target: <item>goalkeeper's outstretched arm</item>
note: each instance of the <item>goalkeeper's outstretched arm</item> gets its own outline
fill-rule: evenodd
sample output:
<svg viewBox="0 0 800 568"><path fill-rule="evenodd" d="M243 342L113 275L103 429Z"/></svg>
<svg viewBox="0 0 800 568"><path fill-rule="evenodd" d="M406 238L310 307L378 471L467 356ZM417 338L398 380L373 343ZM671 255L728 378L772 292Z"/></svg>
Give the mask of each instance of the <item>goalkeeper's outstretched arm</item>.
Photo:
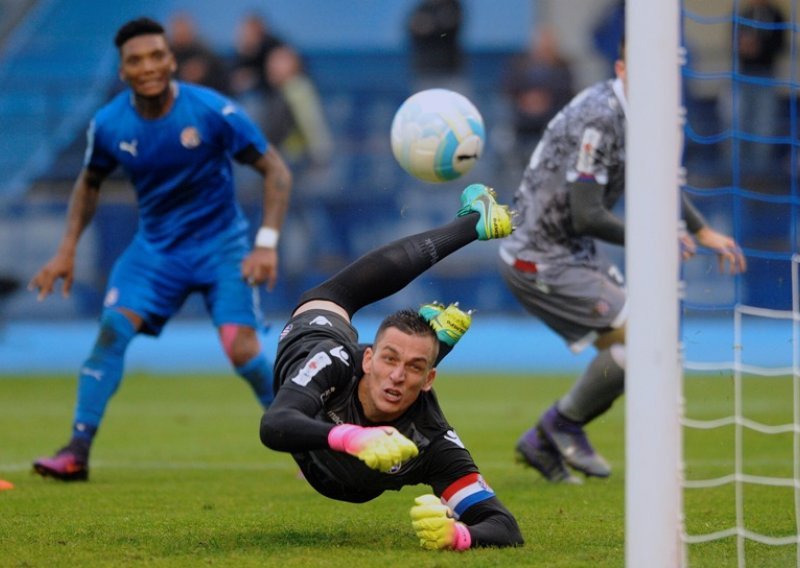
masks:
<svg viewBox="0 0 800 568"><path fill-rule="evenodd" d="M469 528L474 546L518 546L525 543L516 520L496 496L488 500L475 504L462 514L460 521L465 523Z"/></svg>
<svg viewBox="0 0 800 568"><path fill-rule="evenodd" d="M281 389L272 405L265 413L261 420L260 435L263 444L273 450L289 452L300 452L324 449L328 448L355 456L372 469L383 472L387 472L418 455L418 450L415 444L391 426L365 427L352 424L334 425L314 418L321 407L312 397L306 396L289 389Z"/></svg>
<svg viewBox="0 0 800 568"><path fill-rule="evenodd" d="M282 387L277 394L275 399L262 418L260 428L260 437L263 444L272 450L292 453L319 450L328 448L328 435L335 425L330 423L318 420L314 417L321 408L321 403L313 398Z"/></svg>

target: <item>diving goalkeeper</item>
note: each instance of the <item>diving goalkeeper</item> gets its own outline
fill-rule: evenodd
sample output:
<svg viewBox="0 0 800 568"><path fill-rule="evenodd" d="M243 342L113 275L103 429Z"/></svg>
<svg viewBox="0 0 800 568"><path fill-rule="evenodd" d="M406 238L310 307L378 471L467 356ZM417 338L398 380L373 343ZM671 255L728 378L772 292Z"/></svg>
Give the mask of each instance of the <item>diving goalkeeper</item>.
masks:
<svg viewBox="0 0 800 568"><path fill-rule="evenodd" d="M438 364L468 328L472 317L454 305L427 304L418 310L401 310L386 317L379 327L372 345L361 345L350 318L358 309L395 293L440 260L476 239L487 240L507 236L513 230L508 208L497 204L492 191L479 183L465 188L456 220L442 227L404 238L368 253L322 284L303 294L292 316L280 335L275 365L276 398L261 420L261 441L272 450L290 452L309 483L325 497L359 504L406 485L428 484L434 493L418 497L411 509L412 525L423 548L462 550L479 546L510 546L524 543L517 522L483 479L469 452L446 420L432 388Z"/></svg>

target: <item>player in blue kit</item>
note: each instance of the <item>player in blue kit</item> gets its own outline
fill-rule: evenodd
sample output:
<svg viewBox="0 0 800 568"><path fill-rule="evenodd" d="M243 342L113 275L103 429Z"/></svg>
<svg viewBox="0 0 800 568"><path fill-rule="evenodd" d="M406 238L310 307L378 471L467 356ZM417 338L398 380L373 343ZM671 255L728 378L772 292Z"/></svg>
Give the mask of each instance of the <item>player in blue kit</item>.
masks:
<svg viewBox="0 0 800 568"><path fill-rule="evenodd" d="M39 474L67 481L88 479L89 451L109 401L122 381L125 351L136 333L157 336L191 293L201 292L226 354L237 373L249 383L264 408L273 401L271 362L263 355L257 333L259 322L256 285L274 286L277 276L279 235L288 207L293 178L280 155L236 104L211 89L173 81L176 64L160 23L143 17L129 22L119 29L114 40L120 55L119 77L130 86L98 111L89 127L85 164L73 188L64 235L56 253L28 284L41 301L53 291L57 279L63 279L63 296L68 296L73 282L75 255L80 236L94 215L103 181L119 165L126 173L136 189L140 220L137 235L114 265L108 284L96 344L79 372L77 399L71 439L55 456L36 460L32 466ZM232 158L257 170L264 178L262 225L252 248L248 240L248 224L234 197Z"/></svg>

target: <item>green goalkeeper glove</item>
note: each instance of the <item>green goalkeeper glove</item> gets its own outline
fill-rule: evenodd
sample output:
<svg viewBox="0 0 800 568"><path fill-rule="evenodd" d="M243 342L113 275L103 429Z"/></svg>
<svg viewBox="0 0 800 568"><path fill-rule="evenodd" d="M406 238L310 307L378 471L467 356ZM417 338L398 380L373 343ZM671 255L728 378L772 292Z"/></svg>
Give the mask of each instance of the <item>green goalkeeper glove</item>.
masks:
<svg viewBox="0 0 800 568"><path fill-rule="evenodd" d="M429 324L436 333L439 340L450 347L454 347L455 345L470 327L472 319L473 310L465 311L461 310L458 303L452 303L446 307L439 302L434 301L428 304L423 304L419 309L419 313Z"/></svg>
<svg viewBox="0 0 800 568"><path fill-rule="evenodd" d="M444 549L449 549L461 551L468 549L471 545L471 536L466 525L455 520L450 509L445 505L435 495L427 494L415 498L415 504L410 511L412 525L420 542L421 547L429 550Z"/></svg>
<svg viewBox="0 0 800 568"><path fill-rule="evenodd" d="M391 426L365 427L349 424L342 424L334 427L329 433L328 438L329 445L333 450L345 452L358 458L371 468L386 473L398 467L410 459L418 455L418 449L414 443Z"/></svg>

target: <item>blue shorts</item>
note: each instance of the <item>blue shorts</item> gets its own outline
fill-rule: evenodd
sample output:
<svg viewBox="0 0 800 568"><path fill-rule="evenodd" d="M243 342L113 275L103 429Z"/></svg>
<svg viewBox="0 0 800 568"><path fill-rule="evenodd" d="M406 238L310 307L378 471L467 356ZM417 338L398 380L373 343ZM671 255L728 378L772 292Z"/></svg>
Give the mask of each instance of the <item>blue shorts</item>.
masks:
<svg viewBox="0 0 800 568"><path fill-rule="evenodd" d="M160 251L137 235L115 263L111 273L104 302L104 308L125 308L141 316L144 321L142 333L158 336L169 319L178 312L190 294L197 292L203 295L204 303L216 327L225 324L238 324L258 328L261 323L258 290L248 285L241 276L241 264L250 250L250 244L240 230L220 235L212 241L204 241L189 245L185 243L176 250Z"/></svg>

